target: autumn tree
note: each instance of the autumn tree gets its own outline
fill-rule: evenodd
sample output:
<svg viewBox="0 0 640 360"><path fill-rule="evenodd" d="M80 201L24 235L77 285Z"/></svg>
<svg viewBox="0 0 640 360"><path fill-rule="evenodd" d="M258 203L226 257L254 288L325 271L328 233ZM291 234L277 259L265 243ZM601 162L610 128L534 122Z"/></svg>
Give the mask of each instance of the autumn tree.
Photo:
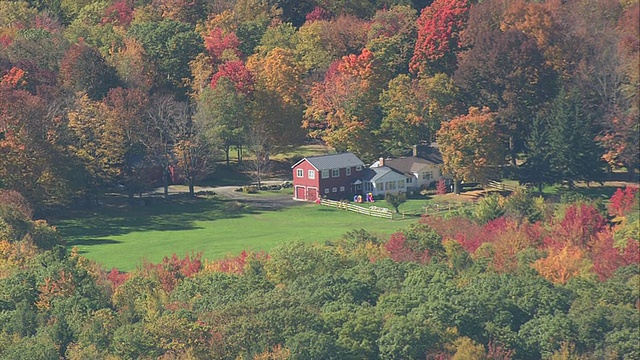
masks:
<svg viewBox="0 0 640 360"><path fill-rule="evenodd" d="M304 102L302 96L303 67L294 57L292 51L276 47L262 58L256 55L250 58L247 65L256 78L255 91L252 98L251 114L252 122L261 123L270 138L275 150L289 145L300 143L305 135L302 127L302 117L304 110ZM264 107L265 102L272 105L268 108Z"/></svg>
<svg viewBox="0 0 640 360"><path fill-rule="evenodd" d="M202 38L187 24L170 20L164 20L160 22L146 22L133 24L127 32L127 36L134 38L142 44L146 53L153 62L158 72L157 82L170 89L182 89L185 85L185 79L189 79L190 75L189 62L195 58L202 50Z"/></svg>
<svg viewBox="0 0 640 360"><path fill-rule="evenodd" d="M418 36L410 66L412 71L421 74L434 74L439 72L452 75L456 68L457 55L462 49L460 45L460 35L465 29L469 13L470 3L466 0L436 0L429 6L423 9L417 22Z"/></svg>
<svg viewBox="0 0 640 360"><path fill-rule="evenodd" d="M380 140L385 151L396 156L402 155L413 145L425 142L429 143L433 141L441 122L455 116L456 91L450 78L443 74L439 74L432 77L422 78L412 80L406 75L400 75L389 82L387 90L382 91L380 98L380 105L383 115L380 127Z"/></svg>
<svg viewBox="0 0 640 360"><path fill-rule="evenodd" d="M504 32L497 30L479 34L474 47L461 55L454 77L455 84L459 87L468 106L486 106L496 113L498 129L506 136L507 148L511 157L511 163L515 166L518 151L522 150L524 138L528 132L532 117L546 101L551 100L555 94L555 75L547 65L535 41L521 32L514 30Z"/></svg>
<svg viewBox="0 0 640 360"><path fill-rule="evenodd" d="M65 203L71 200L69 195L72 191L68 177L64 176L64 169L73 162L65 156L63 151L56 142L59 128L55 118L50 117L44 99L33 95L21 88L25 86L22 69L14 68L0 78L0 156L3 160L0 164L0 177L3 187L18 191L30 201L35 206L46 204Z"/></svg>
<svg viewBox="0 0 640 360"><path fill-rule="evenodd" d="M72 135L69 145L69 149L80 161L83 165L83 169L75 174L79 179L84 172L85 191L83 195L89 200L91 196L96 194L100 191L115 185L116 179L120 177L125 154L123 129L117 126L107 115L106 107L103 103L90 100L86 94L78 99L68 114L68 128Z"/></svg>
<svg viewBox="0 0 640 360"><path fill-rule="evenodd" d="M109 65L98 51L81 41L71 46L60 63L60 75L62 83L73 91L86 93L91 100L102 100L111 88L116 87L119 83L115 69Z"/></svg>
<svg viewBox="0 0 640 360"><path fill-rule="evenodd" d="M262 185L265 176L269 175L273 164L270 158L271 155L275 146L272 138L266 128L265 123L253 122L249 127L246 138L247 149L252 156L245 164L245 166L251 173L252 178L255 180L259 189Z"/></svg>
<svg viewBox="0 0 640 360"><path fill-rule="evenodd" d="M380 90L379 79L375 71L376 65L373 53L365 48L359 56L353 55L344 57L339 61L335 62L328 71L323 82L315 84L311 92L311 104L307 108L303 126L310 130L311 135L321 138L338 151L351 151L364 158L373 159L380 153L373 133L379 128L380 116L378 106L378 98Z"/></svg>
<svg viewBox="0 0 640 360"><path fill-rule="evenodd" d="M203 90L198 101L196 113L194 116L194 121L199 122L204 129L205 135L211 146L218 146L222 148L225 154L227 167L229 165L229 152L231 147L235 145L239 146L244 143L244 137L246 130L246 122L248 118L249 110L247 96L243 93L238 91L232 82L226 77L221 77L216 84L216 88Z"/></svg>
<svg viewBox="0 0 640 360"><path fill-rule="evenodd" d="M475 181L484 183L496 175L497 167L503 163L503 153L499 143L499 135L496 128L496 114L485 108L481 110L477 108L470 108L468 114L460 116L448 122L443 122L436 136L444 163L444 172L452 175L455 182L455 194L460 192L458 184L460 180Z"/></svg>
<svg viewBox="0 0 640 360"><path fill-rule="evenodd" d="M413 53L413 46L417 33L415 23L417 15L416 11L412 7L399 5L390 8L377 11L371 22L367 37L367 42L366 47L373 52L380 63L381 70L387 73L387 77L392 78L408 71L409 63Z"/></svg>
<svg viewBox="0 0 640 360"><path fill-rule="evenodd" d="M151 161L161 169L162 173L162 180L164 191L164 197L168 198L168 187L171 180L171 174L176 163L174 147L176 144L180 129L188 123L189 110L187 104L176 100L170 95L156 95L150 102L147 114L146 132L148 135L143 141L148 156Z"/></svg>
<svg viewBox="0 0 640 360"><path fill-rule="evenodd" d="M176 164L189 189L190 196L195 196L194 187L197 182L203 179L211 173L215 168L215 150L206 139L205 130L202 123L194 121L190 113L185 116L177 118L176 128L177 132L174 148L176 159Z"/></svg>
<svg viewBox="0 0 640 360"><path fill-rule="evenodd" d="M147 150L144 144L148 142L146 137L151 135L146 130L148 99L144 90L137 88L127 89L117 88L111 90L104 101L106 106L106 116L110 128L122 137L121 148L116 149L123 155L119 171L118 184L123 186L130 197L148 189L151 183L150 175L152 165L146 160Z"/></svg>

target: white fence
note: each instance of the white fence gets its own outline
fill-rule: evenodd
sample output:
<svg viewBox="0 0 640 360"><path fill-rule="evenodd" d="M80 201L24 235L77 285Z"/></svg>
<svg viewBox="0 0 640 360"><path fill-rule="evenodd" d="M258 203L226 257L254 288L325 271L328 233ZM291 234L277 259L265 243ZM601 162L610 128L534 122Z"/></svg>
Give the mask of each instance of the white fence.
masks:
<svg viewBox="0 0 640 360"><path fill-rule="evenodd" d="M368 208L352 204L348 202L344 201L336 201L325 199L321 199L321 204L327 206L339 209L341 209L358 213L371 216L384 218L389 219L393 219L394 212L388 208L384 208L373 206Z"/></svg>

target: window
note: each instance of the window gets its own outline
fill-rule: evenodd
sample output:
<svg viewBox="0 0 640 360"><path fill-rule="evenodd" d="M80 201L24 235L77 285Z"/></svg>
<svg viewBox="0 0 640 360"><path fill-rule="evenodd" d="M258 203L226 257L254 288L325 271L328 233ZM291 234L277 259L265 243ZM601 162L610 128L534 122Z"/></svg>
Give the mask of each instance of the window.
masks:
<svg viewBox="0 0 640 360"><path fill-rule="evenodd" d="M361 171L362 170L362 166L358 166L360 165L356 166L356 171Z"/></svg>
<svg viewBox="0 0 640 360"><path fill-rule="evenodd" d="M376 189L380 191L384 191L384 183L376 183L375 188L376 186Z"/></svg>
<svg viewBox="0 0 640 360"><path fill-rule="evenodd" d="M346 176L350 176L351 174L351 167L347 167L349 168L346 168Z"/></svg>
<svg viewBox="0 0 640 360"><path fill-rule="evenodd" d="M386 190L395 190L396 188L396 182L394 181L389 181L391 182L386 182Z"/></svg>
<svg viewBox="0 0 640 360"><path fill-rule="evenodd" d="M412 177L408 177L406 180L407 185L408 184L412 183L413 178Z"/></svg>
<svg viewBox="0 0 640 360"><path fill-rule="evenodd" d="M337 191L337 187L333 187L332 190L333 193L336 193Z"/></svg>
<svg viewBox="0 0 640 360"><path fill-rule="evenodd" d="M373 191L373 184L369 182L365 182L364 188L365 190L365 192L369 192Z"/></svg>
<svg viewBox="0 0 640 360"><path fill-rule="evenodd" d="M427 180L432 179L433 177L433 172L431 171L427 171L429 172L424 172L422 177L422 179Z"/></svg>
<svg viewBox="0 0 640 360"><path fill-rule="evenodd" d="M343 186L340 187L340 192L344 192L345 191L345 187Z"/></svg>
<svg viewBox="0 0 640 360"><path fill-rule="evenodd" d="M399 189L404 188L405 188L405 181L403 178L402 180L398 180L398 187Z"/></svg>
<svg viewBox="0 0 640 360"><path fill-rule="evenodd" d="M308 170L308 178L311 179L315 179L315 171L313 170Z"/></svg>
<svg viewBox="0 0 640 360"><path fill-rule="evenodd" d="M298 178L300 178L304 177L304 173L303 169L297 169L296 172Z"/></svg>
<svg viewBox="0 0 640 360"><path fill-rule="evenodd" d="M324 193L327 194L329 194L330 190L329 192L329 188L325 188L327 189L324 189Z"/></svg>
<svg viewBox="0 0 640 360"><path fill-rule="evenodd" d="M340 169L332 169L331 172L331 177L335 178L340 176Z"/></svg>
<svg viewBox="0 0 640 360"><path fill-rule="evenodd" d="M326 169L321 171L321 178L324 179L329 178L329 170Z"/></svg>

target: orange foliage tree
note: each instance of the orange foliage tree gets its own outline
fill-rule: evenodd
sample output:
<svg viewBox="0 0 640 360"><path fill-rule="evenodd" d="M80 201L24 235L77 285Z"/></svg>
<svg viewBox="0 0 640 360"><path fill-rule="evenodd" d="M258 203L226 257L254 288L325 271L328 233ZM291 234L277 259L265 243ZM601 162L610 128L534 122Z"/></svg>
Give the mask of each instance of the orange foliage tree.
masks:
<svg viewBox="0 0 640 360"><path fill-rule="evenodd" d="M460 116L448 122L443 122L437 134L437 139L444 163L444 171L452 175L455 181L455 192L459 193L458 184L460 180L475 181L484 183L494 176L498 166L502 163L504 158L500 144L500 138L496 126L495 114L487 108L482 109L471 107L468 114Z"/></svg>

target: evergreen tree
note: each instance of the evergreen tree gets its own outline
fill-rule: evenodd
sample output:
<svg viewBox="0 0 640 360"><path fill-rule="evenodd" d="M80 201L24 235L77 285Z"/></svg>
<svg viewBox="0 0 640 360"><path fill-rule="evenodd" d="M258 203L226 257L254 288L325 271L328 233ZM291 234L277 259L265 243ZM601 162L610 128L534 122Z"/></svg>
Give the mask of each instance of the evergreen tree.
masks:
<svg viewBox="0 0 640 360"><path fill-rule="evenodd" d="M585 110L579 97L574 93L562 91L552 103L550 109L548 118L549 126L549 140L552 170L561 182L565 183L572 187L575 181L583 180L588 182L598 180L602 170L601 156L602 152L595 140L597 132L591 117Z"/></svg>
<svg viewBox="0 0 640 360"><path fill-rule="evenodd" d="M531 125L531 130L526 140L525 147L527 156L525 163L519 168L518 177L521 184L535 185L541 194L543 186L552 184L557 181L557 174L552 167L553 155L550 148L549 134L547 129L547 125L543 116L541 115L535 117Z"/></svg>

